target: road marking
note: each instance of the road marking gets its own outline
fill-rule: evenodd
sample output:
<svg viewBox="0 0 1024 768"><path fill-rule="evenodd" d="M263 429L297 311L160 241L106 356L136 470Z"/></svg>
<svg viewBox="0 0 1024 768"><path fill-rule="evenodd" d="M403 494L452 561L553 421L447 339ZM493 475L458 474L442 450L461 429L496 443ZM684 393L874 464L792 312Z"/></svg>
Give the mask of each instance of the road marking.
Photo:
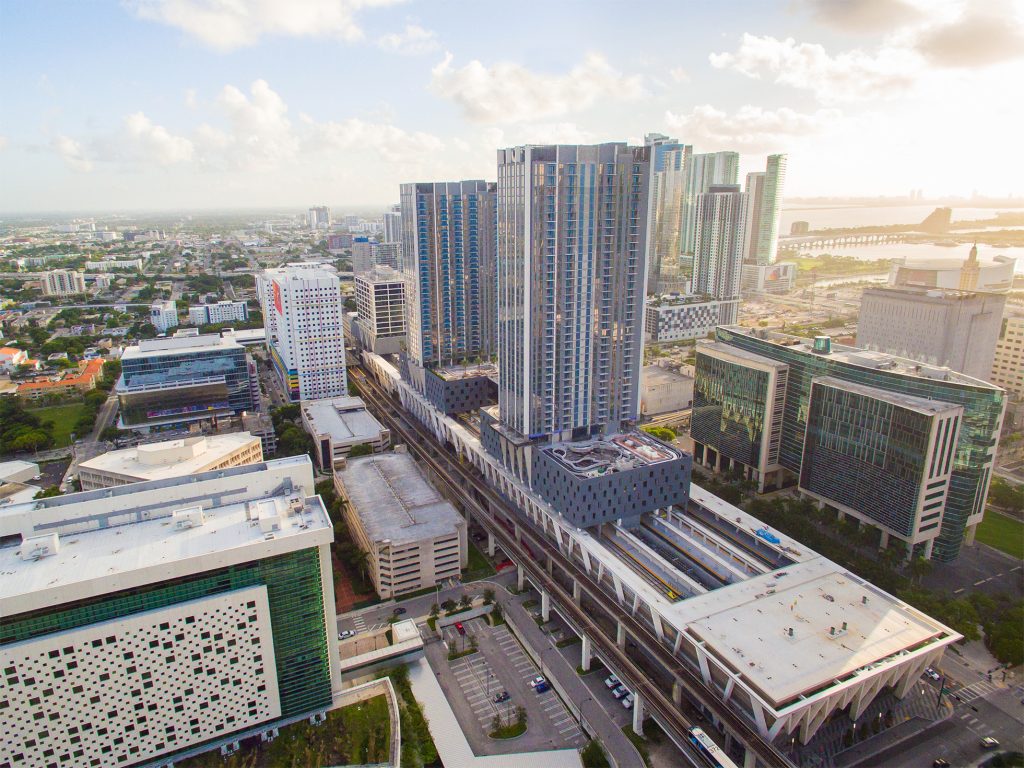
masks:
<svg viewBox="0 0 1024 768"><path fill-rule="evenodd" d="M976 581L974 584L974 586L978 586L985 583L986 579L981 579L983 580Z"/></svg>
<svg viewBox="0 0 1024 768"><path fill-rule="evenodd" d="M953 594L959 594L965 591L965 588L961 588L954 590Z"/></svg>

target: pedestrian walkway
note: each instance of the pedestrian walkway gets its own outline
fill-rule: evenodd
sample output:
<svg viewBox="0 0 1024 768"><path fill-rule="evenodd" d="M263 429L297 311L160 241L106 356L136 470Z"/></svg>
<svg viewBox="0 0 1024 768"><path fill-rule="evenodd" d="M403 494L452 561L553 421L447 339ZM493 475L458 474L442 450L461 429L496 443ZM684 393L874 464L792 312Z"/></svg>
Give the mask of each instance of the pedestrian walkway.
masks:
<svg viewBox="0 0 1024 768"><path fill-rule="evenodd" d="M995 683L984 681L980 681L955 691L955 696L962 703L966 704L978 698L984 698L999 688Z"/></svg>

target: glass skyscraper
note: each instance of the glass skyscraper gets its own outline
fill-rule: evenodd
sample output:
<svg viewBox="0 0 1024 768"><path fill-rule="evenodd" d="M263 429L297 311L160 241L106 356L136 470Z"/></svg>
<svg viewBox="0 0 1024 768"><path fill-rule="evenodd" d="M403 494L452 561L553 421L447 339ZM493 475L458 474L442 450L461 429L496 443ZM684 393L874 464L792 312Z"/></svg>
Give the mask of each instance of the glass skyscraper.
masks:
<svg viewBox="0 0 1024 768"><path fill-rule="evenodd" d="M653 148L652 163L652 211L651 256L647 287L649 293L663 292L668 285L678 281L680 255L682 251L683 203L687 173L692 160L692 147L660 134L650 134L645 137L645 144Z"/></svg>
<svg viewBox="0 0 1024 768"><path fill-rule="evenodd" d="M693 264L692 293L721 300L719 324L734 324L738 318L744 239L747 226L747 197L737 185L714 185L696 199L696 234Z"/></svg>
<svg viewBox="0 0 1024 768"><path fill-rule="evenodd" d="M616 428L637 418L642 345L643 311L648 259L652 148L611 143L587 146L522 146L498 151L497 278L498 344L500 362L499 411L501 423L528 438L550 436L560 440Z"/></svg>

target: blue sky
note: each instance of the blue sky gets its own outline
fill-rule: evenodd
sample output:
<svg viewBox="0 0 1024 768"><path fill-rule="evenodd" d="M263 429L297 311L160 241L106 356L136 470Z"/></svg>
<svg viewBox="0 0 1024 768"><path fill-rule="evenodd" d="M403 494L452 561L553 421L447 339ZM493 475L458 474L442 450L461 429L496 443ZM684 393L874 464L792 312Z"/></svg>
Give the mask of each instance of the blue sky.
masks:
<svg viewBox="0 0 1024 768"><path fill-rule="evenodd" d="M1024 73L1021 0L779 0L775 2L488 2L484 0L168 0L9 2L0 3L0 211L337 205L379 205L395 200L400 181L494 176L494 149L520 143L640 140L647 131L667 132L703 151L735 149L743 154L743 171L759 168L770 151L790 154L787 195L901 194L920 186L929 194L1019 194L1024 162L1016 141L1024 110L1015 94Z"/></svg>

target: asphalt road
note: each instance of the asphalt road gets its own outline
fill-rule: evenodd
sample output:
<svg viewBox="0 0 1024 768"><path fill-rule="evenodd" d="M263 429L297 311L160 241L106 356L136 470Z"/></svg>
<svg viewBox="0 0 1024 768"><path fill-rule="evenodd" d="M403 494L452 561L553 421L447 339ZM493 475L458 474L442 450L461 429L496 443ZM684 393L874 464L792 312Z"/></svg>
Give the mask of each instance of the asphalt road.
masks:
<svg viewBox="0 0 1024 768"><path fill-rule="evenodd" d="M92 432L89 438L91 442L97 442L103 430L112 424L117 409L118 401L115 395L111 394L100 409Z"/></svg>

